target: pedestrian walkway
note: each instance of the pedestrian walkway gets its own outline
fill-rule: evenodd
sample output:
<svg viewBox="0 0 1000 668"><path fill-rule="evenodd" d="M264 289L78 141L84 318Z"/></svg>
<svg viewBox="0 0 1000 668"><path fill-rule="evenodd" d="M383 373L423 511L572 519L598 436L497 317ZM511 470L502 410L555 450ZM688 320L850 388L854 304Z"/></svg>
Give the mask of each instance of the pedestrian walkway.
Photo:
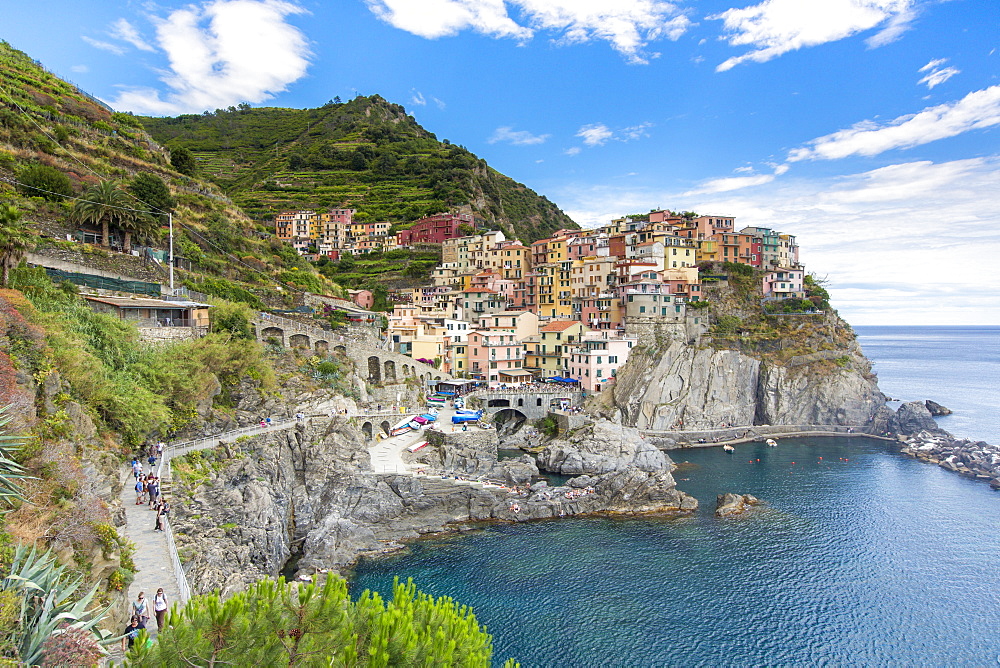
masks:
<svg viewBox="0 0 1000 668"><path fill-rule="evenodd" d="M122 473L124 482L121 497L126 516L126 525L118 530L136 546L136 553L132 556L138 571L128 590L129 605L137 599L139 592L145 592L150 618L147 624L148 631L155 636L157 632L154 614L152 610L153 598L158 588L162 588L169 604L181 601L176 578L168 548L166 533L154 531L156 512L149 509L147 504L135 505L135 480L129 467L124 467Z"/></svg>

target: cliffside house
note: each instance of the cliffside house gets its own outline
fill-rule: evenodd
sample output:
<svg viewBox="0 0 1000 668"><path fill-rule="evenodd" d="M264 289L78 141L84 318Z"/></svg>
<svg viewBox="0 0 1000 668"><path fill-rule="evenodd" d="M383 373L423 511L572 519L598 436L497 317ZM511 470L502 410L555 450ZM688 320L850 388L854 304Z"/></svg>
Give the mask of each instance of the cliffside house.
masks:
<svg viewBox="0 0 1000 668"><path fill-rule="evenodd" d="M91 308L97 312L115 315L122 320L133 322L139 327L209 327L209 310L212 305L190 301L169 301L144 297L124 297L84 296Z"/></svg>

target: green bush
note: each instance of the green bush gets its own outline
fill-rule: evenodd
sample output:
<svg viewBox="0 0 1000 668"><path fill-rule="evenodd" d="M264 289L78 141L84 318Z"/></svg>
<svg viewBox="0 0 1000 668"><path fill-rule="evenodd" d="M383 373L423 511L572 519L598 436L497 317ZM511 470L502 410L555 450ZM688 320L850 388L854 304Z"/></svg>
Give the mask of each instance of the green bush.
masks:
<svg viewBox="0 0 1000 668"><path fill-rule="evenodd" d="M54 167L36 163L26 165L17 171L17 178L19 182L18 190L27 196L38 197L51 201L62 201L65 196L70 196L74 193L70 178Z"/></svg>
<svg viewBox="0 0 1000 668"><path fill-rule="evenodd" d="M470 609L444 597L437 599L417 591L411 580L405 585L395 581L392 601L384 602L378 594L366 591L354 602L349 597L345 580L330 574L325 582L287 583L284 579L260 581L224 600L218 593L195 597L182 608L175 607L168 615L167 625L155 643L136 642L126 658L130 666L250 665L275 666L464 666L469 668L490 666L493 639L478 622Z"/></svg>

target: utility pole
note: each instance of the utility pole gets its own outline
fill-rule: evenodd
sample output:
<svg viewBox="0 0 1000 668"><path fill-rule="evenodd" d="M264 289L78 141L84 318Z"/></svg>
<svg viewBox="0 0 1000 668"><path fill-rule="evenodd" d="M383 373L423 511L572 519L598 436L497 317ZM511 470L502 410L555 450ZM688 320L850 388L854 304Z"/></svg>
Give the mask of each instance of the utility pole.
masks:
<svg viewBox="0 0 1000 668"><path fill-rule="evenodd" d="M174 296L174 242L172 216L172 212L168 212L169 228L169 284L171 296Z"/></svg>

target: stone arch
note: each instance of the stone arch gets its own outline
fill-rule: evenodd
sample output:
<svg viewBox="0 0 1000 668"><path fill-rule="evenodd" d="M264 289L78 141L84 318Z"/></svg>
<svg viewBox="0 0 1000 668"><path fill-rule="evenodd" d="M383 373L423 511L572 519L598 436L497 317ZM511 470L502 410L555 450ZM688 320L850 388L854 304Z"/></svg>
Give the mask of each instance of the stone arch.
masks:
<svg viewBox="0 0 1000 668"><path fill-rule="evenodd" d="M342 345L338 345L334 347L333 351L335 355L339 355L346 356L347 351L346 346Z"/></svg>
<svg viewBox="0 0 1000 668"><path fill-rule="evenodd" d="M489 399L486 407L509 407L511 402L507 399Z"/></svg>
<svg viewBox="0 0 1000 668"><path fill-rule="evenodd" d="M443 378L439 375L436 375L434 378L435 381L441 381L442 379Z"/></svg>
<svg viewBox="0 0 1000 668"><path fill-rule="evenodd" d="M370 356L368 359L368 381L377 383L381 381L381 368L379 358L376 356Z"/></svg>
<svg viewBox="0 0 1000 668"><path fill-rule="evenodd" d="M386 360L384 363L384 377L386 381L396 381L396 371L395 362L392 360Z"/></svg>
<svg viewBox="0 0 1000 668"><path fill-rule="evenodd" d="M536 405L537 407L541 407L542 405L542 397L541 399L540 397L536 399Z"/></svg>
<svg viewBox="0 0 1000 668"><path fill-rule="evenodd" d="M523 396L522 398L518 398L517 403L518 407L523 407L524 405L524 401Z"/></svg>
<svg viewBox="0 0 1000 668"><path fill-rule="evenodd" d="M317 340L314 344L315 349L317 353L327 353L329 350L329 343L324 340Z"/></svg>
<svg viewBox="0 0 1000 668"><path fill-rule="evenodd" d="M402 375L405 377L410 375L411 373L411 368L408 364L403 364L402 367Z"/></svg>
<svg viewBox="0 0 1000 668"><path fill-rule="evenodd" d="M493 419L494 424L496 424L498 429L507 434L513 433L526 423L528 417L523 413L515 409L510 408L501 410L494 414Z"/></svg>
<svg viewBox="0 0 1000 668"><path fill-rule="evenodd" d="M391 426L388 421L383 421L380 423L380 427L385 435L388 436L391 430Z"/></svg>
<svg viewBox="0 0 1000 668"><path fill-rule="evenodd" d="M365 440L368 441L372 440L373 436L373 426L371 422L365 422L362 426L362 431L365 437Z"/></svg>
<svg viewBox="0 0 1000 668"><path fill-rule="evenodd" d="M310 341L308 336L304 334L294 334L289 337L289 347L296 348L310 348Z"/></svg>
<svg viewBox="0 0 1000 668"><path fill-rule="evenodd" d="M266 341L267 339L272 338L276 339L281 345L284 345L284 332L282 329L275 327L266 327L261 332L261 338Z"/></svg>
<svg viewBox="0 0 1000 668"><path fill-rule="evenodd" d="M425 381L425 375L420 373L419 378L421 385L423 385Z"/></svg>

